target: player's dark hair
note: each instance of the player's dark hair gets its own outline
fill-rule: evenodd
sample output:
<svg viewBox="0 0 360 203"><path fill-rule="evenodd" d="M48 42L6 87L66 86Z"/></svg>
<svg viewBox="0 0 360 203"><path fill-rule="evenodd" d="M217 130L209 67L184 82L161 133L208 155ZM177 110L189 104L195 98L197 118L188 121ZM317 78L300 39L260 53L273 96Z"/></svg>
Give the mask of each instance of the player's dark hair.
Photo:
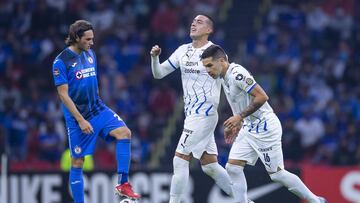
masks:
<svg viewBox="0 0 360 203"><path fill-rule="evenodd" d="M91 23L85 20L78 20L71 24L69 28L69 32L67 37L65 41L66 45L70 46L71 45L75 44L77 38L80 38L85 34L83 33L89 30L93 30L93 27Z"/></svg>
<svg viewBox="0 0 360 203"><path fill-rule="evenodd" d="M204 51L201 56L201 59L203 59L211 57L216 60L216 59L223 58L227 60L227 56L224 50L218 45L213 44L213 45L210 46L206 49Z"/></svg>

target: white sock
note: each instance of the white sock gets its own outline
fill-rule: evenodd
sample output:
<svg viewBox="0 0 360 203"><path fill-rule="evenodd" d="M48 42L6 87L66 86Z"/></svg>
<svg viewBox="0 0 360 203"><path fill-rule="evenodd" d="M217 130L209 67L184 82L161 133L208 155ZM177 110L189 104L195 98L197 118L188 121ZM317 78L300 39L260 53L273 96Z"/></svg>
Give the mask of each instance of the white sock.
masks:
<svg viewBox="0 0 360 203"><path fill-rule="evenodd" d="M203 172L213 178L218 186L226 193L231 196L232 196L232 192L230 176L229 175L226 171L218 162L214 162L206 165L201 165Z"/></svg>
<svg viewBox="0 0 360 203"><path fill-rule="evenodd" d="M170 189L170 199L169 203L180 203L181 197L187 184L189 177L189 162L176 156L175 156L173 160L174 173L172 177Z"/></svg>
<svg viewBox="0 0 360 203"><path fill-rule="evenodd" d="M247 184L244 172L243 171L244 168L245 167L227 163L226 165L226 169L233 183L232 184L232 188L233 196L235 200L236 203L246 203L248 202L247 191Z"/></svg>
<svg viewBox="0 0 360 203"><path fill-rule="evenodd" d="M310 191L300 179L299 177L283 169L273 174L270 174L270 178L274 181L278 182L287 187L289 191L293 193L299 197L306 200L310 203L319 203L319 198Z"/></svg>

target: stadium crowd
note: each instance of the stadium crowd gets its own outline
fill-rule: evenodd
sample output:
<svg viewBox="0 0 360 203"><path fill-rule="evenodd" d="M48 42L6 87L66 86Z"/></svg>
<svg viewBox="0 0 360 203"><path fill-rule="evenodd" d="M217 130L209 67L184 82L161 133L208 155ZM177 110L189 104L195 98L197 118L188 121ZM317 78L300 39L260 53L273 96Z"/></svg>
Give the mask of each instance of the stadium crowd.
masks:
<svg viewBox="0 0 360 203"><path fill-rule="evenodd" d="M197 1L191 0L153 1L149 4L144 0L120 0L112 1L80 0L76 1L36 0L13 1L6 0L0 2L0 141L1 152L6 150L15 169L36 167L41 168L59 168L58 163L62 153L67 147L67 137L59 101L52 79L51 66L56 54L63 49L68 26L76 20L82 18L91 21L95 28L95 49L99 63L100 92L102 99L122 117L132 131L133 137L132 166L138 168L147 168L153 147L172 113L181 93L181 84L178 75L173 75L164 80L158 81L154 80L151 73L149 50L156 43L163 47L162 56L164 61L180 44L189 42L188 31L190 23L195 14L203 12L217 16L224 0L209 0ZM325 1L304 1L285 4L280 1L273 1L264 14L259 14L260 20L253 34L244 40L239 40L239 52L229 53L230 61L238 62L249 69L270 96L270 102L283 124L283 146L285 159L289 161L334 165L360 165L360 133L357 127L360 123L360 89L356 82L360 80L360 39L358 6L354 0L333 0ZM96 165L102 168L115 168L114 153L114 146L99 141L94 157ZM220 160L223 164L227 158L229 147L223 142L222 130L220 126L216 132ZM215 43L226 44L226 35L223 27L219 24L211 40ZM224 103L219 107L220 123L230 114L229 108Z"/></svg>

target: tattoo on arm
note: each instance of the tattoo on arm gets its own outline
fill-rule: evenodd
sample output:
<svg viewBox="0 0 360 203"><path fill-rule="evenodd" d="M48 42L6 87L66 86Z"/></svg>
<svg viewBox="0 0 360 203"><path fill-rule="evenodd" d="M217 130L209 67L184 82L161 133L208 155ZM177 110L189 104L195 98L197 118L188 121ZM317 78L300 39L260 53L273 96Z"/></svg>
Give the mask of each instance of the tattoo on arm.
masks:
<svg viewBox="0 0 360 203"><path fill-rule="evenodd" d="M256 101L252 101L240 114L241 118L244 118L250 115L259 109L263 104L263 103Z"/></svg>

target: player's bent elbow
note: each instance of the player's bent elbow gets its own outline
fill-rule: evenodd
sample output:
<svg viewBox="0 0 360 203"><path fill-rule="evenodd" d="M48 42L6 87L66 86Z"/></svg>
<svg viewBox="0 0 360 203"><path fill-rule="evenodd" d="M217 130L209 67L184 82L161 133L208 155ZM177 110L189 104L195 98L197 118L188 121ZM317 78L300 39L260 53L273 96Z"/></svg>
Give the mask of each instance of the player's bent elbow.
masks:
<svg viewBox="0 0 360 203"><path fill-rule="evenodd" d="M153 75L154 79L160 79L164 78L164 75L157 74L153 72Z"/></svg>
<svg viewBox="0 0 360 203"><path fill-rule="evenodd" d="M268 101L269 99L270 98L266 95L264 95L264 103Z"/></svg>

